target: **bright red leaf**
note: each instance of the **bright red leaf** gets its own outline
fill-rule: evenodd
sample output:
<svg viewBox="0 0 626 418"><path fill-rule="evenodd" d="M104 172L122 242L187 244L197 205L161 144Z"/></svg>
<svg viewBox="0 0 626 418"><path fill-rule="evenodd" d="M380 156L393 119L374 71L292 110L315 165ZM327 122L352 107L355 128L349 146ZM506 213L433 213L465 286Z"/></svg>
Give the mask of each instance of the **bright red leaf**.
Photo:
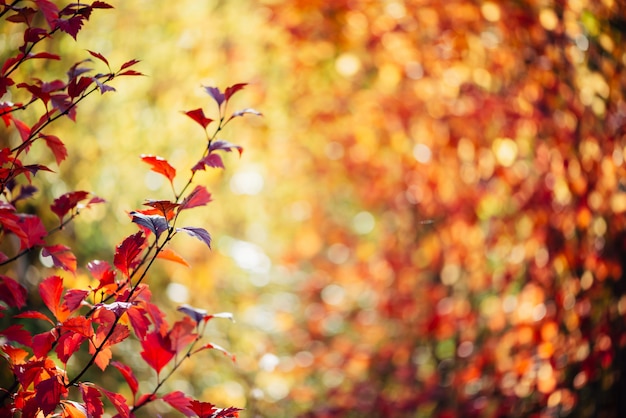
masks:
<svg viewBox="0 0 626 418"><path fill-rule="evenodd" d="M87 384L80 384L79 386L83 401L85 402L85 408L87 413L87 417L98 418L102 416L104 412L103 403L101 399L101 394L99 390L92 386Z"/></svg>
<svg viewBox="0 0 626 418"><path fill-rule="evenodd" d="M42 381L35 385L35 398L44 415L51 414L56 408L60 402L61 396L67 394L67 390L63 384L59 380L58 376L53 376L48 379Z"/></svg>
<svg viewBox="0 0 626 418"><path fill-rule="evenodd" d="M109 67L109 63L107 59L101 54L100 53L89 50L87 50L92 56L102 61L103 62Z"/></svg>
<svg viewBox="0 0 626 418"><path fill-rule="evenodd" d="M82 303L89 294L89 291L85 290L77 289L70 289L65 293L64 298L64 304L71 313L72 313L82 305Z"/></svg>
<svg viewBox="0 0 626 418"><path fill-rule="evenodd" d="M58 336L56 329L51 330L43 333L38 334L33 337L33 351L36 358L42 358L46 356L52 348L53 344L57 340Z"/></svg>
<svg viewBox="0 0 626 418"><path fill-rule="evenodd" d="M44 320L49 322L53 325L55 324L52 320L42 313L37 311L24 311L26 312L21 312L21 313L14 316L16 318L20 318L37 319Z"/></svg>
<svg viewBox="0 0 626 418"><path fill-rule="evenodd" d="M87 338L91 338L94 334L92 323L92 319L84 316L78 316L69 318L60 325L62 330L77 334Z"/></svg>
<svg viewBox="0 0 626 418"><path fill-rule="evenodd" d="M138 381L134 374L133 370L127 365L123 363L116 361L112 361L111 364L113 366L122 374L132 392L134 397L138 391L139 387Z"/></svg>
<svg viewBox="0 0 626 418"><path fill-rule="evenodd" d="M126 277L130 276L130 271L139 263L138 256L140 255L146 240L142 232L140 231L133 235L129 236L120 244L116 247L116 251L114 257L114 264L122 273Z"/></svg>
<svg viewBox="0 0 626 418"><path fill-rule="evenodd" d="M0 335L4 336L8 341L14 341L26 346L31 347L32 345L32 340L31 333L23 328L23 324L14 324L1 331L0 330Z"/></svg>
<svg viewBox="0 0 626 418"><path fill-rule="evenodd" d="M187 417L191 417L196 415L195 411L190 407L193 399L187 396L181 391L175 391L170 393L169 393L162 396L162 400L166 402L175 409L182 413Z"/></svg>
<svg viewBox="0 0 626 418"><path fill-rule="evenodd" d="M44 303L58 321L62 322L66 320L70 313L70 312L65 305L61 305L61 297L63 290L63 279L58 276L50 276L40 283L39 288L39 292Z"/></svg>
<svg viewBox="0 0 626 418"><path fill-rule="evenodd" d="M141 160L151 165L151 170L158 173L164 175L173 185L173 180L176 175L176 169L169 164L164 158L158 156L150 155L141 155Z"/></svg>
<svg viewBox="0 0 626 418"><path fill-rule="evenodd" d="M193 332L196 328L196 323L188 317L184 317L183 320L175 322L172 327L172 329L169 333L169 337L172 350L178 353L183 350L197 338L197 334Z"/></svg>
<svg viewBox="0 0 626 418"><path fill-rule="evenodd" d="M242 89L246 86L247 86L247 83L239 83L228 87L225 90L224 96L227 101L238 91Z"/></svg>
<svg viewBox="0 0 626 418"><path fill-rule="evenodd" d="M48 234L40 218L36 215L20 214L18 224L26 236L26 240L21 240L20 245L21 250L40 245L44 245L45 241L43 240Z"/></svg>
<svg viewBox="0 0 626 418"><path fill-rule="evenodd" d="M168 337L164 337L158 332L152 332L147 334L141 343L143 350L140 354L147 364L159 374L162 369L166 366L176 353L171 347L171 343Z"/></svg>
<svg viewBox="0 0 626 418"><path fill-rule="evenodd" d="M174 209L182 205L180 204L169 201L163 200L149 200L143 205L149 206L155 209L156 213L163 215L167 220L170 220L175 216Z"/></svg>
<svg viewBox="0 0 626 418"><path fill-rule="evenodd" d="M131 414L130 409L125 398L121 394L117 393L111 392L102 388L98 387L98 390L106 396L113 405L118 412L119 415L115 417L124 418L131 418Z"/></svg>
<svg viewBox="0 0 626 418"><path fill-rule="evenodd" d="M68 332L60 336L55 347L55 352L60 361L64 364L67 364L72 355L76 353L81 345L86 339L86 337L82 335L70 332Z"/></svg>
<svg viewBox="0 0 626 418"><path fill-rule="evenodd" d="M94 290L94 292L99 290L107 286L111 285L115 283L115 271L108 262L99 260L95 260L88 263L87 266L88 271L89 271L94 279L98 280L98 286Z"/></svg>

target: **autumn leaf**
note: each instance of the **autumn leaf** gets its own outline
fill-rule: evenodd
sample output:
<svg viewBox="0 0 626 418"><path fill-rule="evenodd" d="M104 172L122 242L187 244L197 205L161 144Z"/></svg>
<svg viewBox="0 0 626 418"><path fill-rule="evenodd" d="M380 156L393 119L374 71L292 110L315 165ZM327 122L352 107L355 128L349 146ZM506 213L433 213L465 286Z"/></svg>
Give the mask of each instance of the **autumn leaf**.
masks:
<svg viewBox="0 0 626 418"><path fill-rule="evenodd" d="M151 170L164 176L169 180L170 184L173 184L173 181L176 175L176 169L169 164L164 158L158 156L141 154L140 158L151 166Z"/></svg>
<svg viewBox="0 0 626 418"><path fill-rule="evenodd" d="M185 198L180 206L179 211L196 207L203 206L212 201L211 194L207 191L206 187L201 185L197 185L191 193Z"/></svg>
<svg viewBox="0 0 626 418"><path fill-rule="evenodd" d="M63 269L72 273L76 272L77 263L76 256L72 252L70 248L59 244L42 247L42 256L51 258L55 266Z"/></svg>
<svg viewBox="0 0 626 418"><path fill-rule="evenodd" d="M14 307L21 308L26 305L27 289L22 285L15 280L7 276L0 275L0 300L6 303L10 307Z"/></svg>
<svg viewBox="0 0 626 418"><path fill-rule="evenodd" d="M187 267L191 267L190 266L186 260L181 256L173 250L169 248L164 248L157 254L157 258L174 262L183 265Z"/></svg>
<svg viewBox="0 0 626 418"><path fill-rule="evenodd" d="M94 290L94 292L106 287L115 283L115 277L116 273L114 269L112 268L108 262L100 260L95 260L87 263L87 269L91 274L94 279L98 281L98 286Z"/></svg>
<svg viewBox="0 0 626 418"><path fill-rule="evenodd" d="M170 340L171 348L174 352L179 353L190 344L197 339L198 335L194 331L196 328L196 324L188 317L184 317L183 319L174 323L171 330L168 335Z"/></svg>
<svg viewBox="0 0 626 418"><path fill-rule="evenodd" d="M91 385L87 384L79 384L81 394L84 404L85 402L86 416L89 417L93 417L95 418L103 416L104 410L103 403L101 399L101 392L97 389Z"/></svg>
<svg viewBox="0 0 626 418"><path fill-rule="evenodd" d="M218 87L209 87L205 86L204 88L205 92L211 96L218 105L219 107L225 100L225 96Z"/></svg>
<svg viewBox="0 0 626 418"><path fill-rule="evenodd" d="M45 142L47 146L52 152L58 165L67 157L67 150L64 144L57 136L51 135L42 134L40 133L38 138L42 138Z"/></svg>
<svg viewBox="0 0 626 418"><path fill-rule="evenodd" d="M133 370L127 365L118 361L112 361L111 364L113 366L120 372L126 381L133 394L133 397L135 397L137 393L139 388L139 384L137 379L134 374Z"/></svg>
<svg viewBox="0 0 626 418"><path fill-rule="evenodd" d="M171 343L169 338L163 336L158 332L152 332L147 334L143 340L141 340L141 345L143 349L140 353L141 356L147 364L159 374L162 369L166 366L176 353L171 347Z"/></svg>
<svg viewBox="0 0 626 418"><path fill-rule="evenodd" d="M63 364L67 364L72 355L76 353L81 345L87 338L83 335L76 333L71 332L61 335L57 342L55 348L55 352L60 360Z"/></svg>
<svg viewBox="0 0 626 418"><path fill-rule="evenodd" d="M25 330L22 324L14 324L1 331L0 330L0 335L4 336L8 341L13 341L32 348L32 339L30 331Z"/></svg>
<svg viewBox="0 0 626 418"><path fill-rule="evenodd" d="M182 112L202 126L205 129L213 120L205 116L204 111L200 108L189 111Z"/></svg>
<svg viewBox="0 0 626 418"><path fill-rule="evenodd" d="M209 148L209 152L218 151L223 151L230 152L234 149L236 149L239 153L241 155L243 151L242 147L229 142L224 140L215 140L210 144Z"/></svg>
<svg viewBox="0 0 626 418"><path fill-rule="evenodd" d="M163 232L169 230L169 225L165 217L160 215L145 215L136 211L134 211L129 214L132 216L132 222L137 224L146 228L156 236L157 240Z"/></svg>
<svg viewBox="0 0 626 418"><path fill-rule="evenodd" d="M39 293L44 303L58 321L63 322L69 316L70 312L67 306L61 304L61 297L63 290L63 279L58 276L50 276L41 282L39 286Z"/></svg>
<svg viewBox="0 0 626 418"><path fill-rule="evenodd" d="M166 402L175 409L182 413L187 417L191 417L196 415L196 412L190 407L191 405L192 398L186 396L183 392L179 391L175 391L166 394L162 396L162 400Z"/></svg>
<svg viewBox="0 0 626 418"><path fill-rule="evenodd" d="M123 242L116 247L116 251L114 257L114 264L122 273L126 277L130 276L130 272L139 262L138 257L141 253L146 240L142 232L140 231L124 239Z"/></svg>
<svg viewBox="0 0 626 418"><path fill-rule="evenodd" d="M181 204L173 202L166 200L149 200L144 203L144 205L154 208L157 213L163 215L167 220L171 220L175 215L174 210L180 206Z"/></svg>
<svg viewBox="0 0 626 418"><path fill-rule="evenodd" d="M209 233L205 229L197 227L183 227L175 229L180 232L184 232L190 236L194 237L205 243L211 249L211 237Z"/></svg>
<svg viewBox="0 0 626 418"><path fill-rule="evenodd" d="M21 250L45 244L44 239L48 234L40 218L35 215L20 214L18 221L19 226L25 235L25 239L20 239L20 248Z"/></svg>
<svg viewBox="0 0 626 418"><path fill-rule="evenodd" d="M219 155L215 153L211 153L206 156L196 163L192 168L192 172L200 170L205 170L207 166L217 168L225 168L222 159Z"/></svg>
<svg viewBox="0 0 626 418"><path fill-rule="evenodd" d="M75 209L81 201L85 200L89 195L89 193L85 191L75 191L66 193L55 199L53 203L50 207L53 213L54 212L62 223L64 217L71 211Z"/></svg>
<svg viewBox="0 0 626 418"><path fill-rule="evenodd" d="M44 415L51 414L56 408L60 402L61 396L66 394L67 390L64 385L60 382L58 377L56 375L41 381L35 385L35 397L40 408Z"/></svg>
<svg viewBox="0 0 626 418"><path fill-rule="evenodd" d="M224 96L225 96L225 100L227 101L237 92L245 87L249 83L238 83L233 85L226 88Z"/></svg>

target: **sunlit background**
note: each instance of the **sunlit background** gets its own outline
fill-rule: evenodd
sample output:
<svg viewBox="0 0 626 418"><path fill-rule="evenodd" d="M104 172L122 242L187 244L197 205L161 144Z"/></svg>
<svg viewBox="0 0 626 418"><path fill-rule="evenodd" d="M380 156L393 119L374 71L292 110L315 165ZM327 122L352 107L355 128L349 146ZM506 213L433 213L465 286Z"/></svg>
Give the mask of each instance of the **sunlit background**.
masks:
<svg viewBox="0 0 626 418"><path fill-rule="evenodd" d="M192 268L162 261L149 279L156 299L169 305L172 319L183 302L213 312L233 312L236 323L214 321L206 336L236 355L236 363L218 353L204 353L188 362L162 390L179 390L219 405L245 408L244 417L376 417L617 416L623 382L626 301L624 290L626 185L624 181L626 56L624 42L626 9L616 0L518 1L322 1L110 0L116 9L96 12L76 42L68 38L56 47L78 60L88 58L85 48L104 54L115 67L134 57L145 76L117 80L117 93L91 98L79 108L78 121L57 126L71 153L59 174L43 176L49 197L74 189L91 191L109 202L82 214L74 227L80 266L95 258L111 259L113 247L136 228L126 214L148 199L170 199L169 184L139 159L140 154L159 154L177 168L181 181L204 151L202 129L180 112L203 106L208 115L216 109L201 87L250 83L231 103L232 109L254 107L265 116L240 118L223 132L223 138L245 147L242 157L226 155L224 171L201 172L196 181L207 186L215 201L187 216L185 223L206 227L215 239L212 253L194 238L178 237L174 245ZM137 368L142 360L130 346L118 354ZM148 415L175 416L166 405L156 402ZM139 368L144 390L151 391L155 376ZM88 285L88 275L78 274L75 282Z"/></svg>

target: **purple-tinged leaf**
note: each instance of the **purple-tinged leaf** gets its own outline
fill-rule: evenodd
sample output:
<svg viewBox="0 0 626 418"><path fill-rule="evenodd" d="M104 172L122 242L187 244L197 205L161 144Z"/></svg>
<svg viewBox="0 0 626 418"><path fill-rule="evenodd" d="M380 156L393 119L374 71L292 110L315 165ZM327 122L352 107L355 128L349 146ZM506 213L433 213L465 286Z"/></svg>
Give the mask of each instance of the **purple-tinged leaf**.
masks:
<svg viewBox="0 0 626 418"><path fill-rule="evenodd" d="M226 152L230 152L234 149L236 149L239 153L241 155L243 151L242 147L229 142L224 140L217 140L212 142L209 148L209 152L217 151L221 150Z"/></svg>
<svg viewBox="0 0 626 418"><path fill-rule="evenodd" d="M200 170L206 170L206 166L217 168L225 168L222 159L219 155L215 153L211 153L205 157L200 160L197 164L192 167L192 172Z"/></svg>
<svg viewBox="0 0 626 418"><path fill-rule="evenodd" d="M215 87L205 86L204 88L207 93L212 97L219 106L226 100L225 95L221 92L219 88Z"/></svg>
<svg viewBox="0 0 626 418"><path fill-rule="evenodd" d="M193 307L187 304L183 304L176 309L185 314L191 318L197 323L198 323L208 316L208 315L206 310Z"/></svg>
<svg viewBox="0 0 626 418"><path fill-rule="evenodd" d="M160 215L146 215L139 212L134 211L130 213L132 216L132 222L136 223L147 228L154 233L157 238L165 231L169 229L169 225L165 217Z"/></svg>
<svg viewBox="0 0 626 418"><path fill-rule="evenodd" d="M205 229L196 227L184 227L182 228L177 228L177 231L181 231L187 233L187 234L200 240L206 244L211 249L211 237L209 233Z"/></svg>

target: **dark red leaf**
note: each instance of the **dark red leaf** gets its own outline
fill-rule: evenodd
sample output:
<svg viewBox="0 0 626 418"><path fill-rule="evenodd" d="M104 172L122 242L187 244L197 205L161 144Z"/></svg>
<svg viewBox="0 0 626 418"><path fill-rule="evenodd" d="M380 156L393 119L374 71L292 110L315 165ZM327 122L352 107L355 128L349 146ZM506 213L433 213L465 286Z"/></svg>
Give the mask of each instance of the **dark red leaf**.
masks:
<svg viewBox="0 0 626 418"><path fill-rule="evenodd" d="M50 207L52 212L56 214L62 223L64 216L68 214L70 211L74 210L81 201L86 199L89 195L89 193L85 191L75 191L66 193L54 200L53 204Z"/></svg>
<svg viewBox="0 0 626 418"><path fill-rule="evenodd" d="M70 84L69 82L67 91L70 98L75 98L83 94L93 81L93 78L89 77L76 77L71 79ZM85 72L90 71L87 69L79 69Z"/></svg>
<svg viewBox="0 0 626 418"><path fill-rule="evenodd" d="M147 364L156 371L157 375L166 366L176 353L171 347L171 344L168 337L164 337L158 332L153 332L147 334L141 342L143 350L140 354Z"/></svg>
<svg viewBox="0 0 626 418"><path fill-rule="evenodd" d="M209 233L205 229L197 227L184 227L182 228L177 228L177 231L181 231L184 232L190 236L194 237L205 243L211 249L211 237Z"/></svg>
<svg viewBox="0 0 626 418"><path fill-rule="evenodd" d="M227 101L238 91L244 88L247 84L248 83L238 83L226 88L224 96Z"/></svg>
<svg viewBox="0 0 626 418"><path fill-rule="evenodd" d="M102 416L104 412L103 403L101 399L101 393L94 387L90 385L81 383L79 385L83 401L85 402L85 406L88 417L98 418Z"/></svg>
<svg viewBox="0 0 626 418"><path fill-rule="evenodd" d="M123 363L116 361L111 361L111 365L118 369L126 381L133 394L133 397L136 396L137 390L138 392L139 386L138 381L134 374L133 370L127 365Z"/></svg>
<svg viewBox="0 0 626 418"><path fill-rule="evenodd" d="M77 261L76 257L72 252L70 248L59 244L54 245L46 246L42 249L42 255L45 257L51 257L54 264L54 266L61 268L64 270L74 273L76 270L77 265Z"/></svg>
<svg viewBox="0 0 626 418"><path fill-rule="evenodd" d="M42 381L35 385L35 397L40 408L44 415L49 415L54 411L60 402L61 395L67 394L67 390L64 385L60 382L58 376L53 376L50 378Z"/></svg>
<svg viewBox="0 0 626 418"><path fill-rule="evenodd" d="M26 346L31 347L32 345L32 337L30 332L24 329L22 324L14 324L1 331L0 330L0 335L4 336L8 341L14 341Z"/></svg>
<svg viewBox="0 0 626 418"><path fill-rule="evenodd" d="M35 54L29 55L29 59L48 59L59 60L62 58L58 55L47 52L40 52Z"/></svg>
<svg viewBox="0 0 626 418"><path fill-rule="evenodd" d="M206 129L206 128L213 120L205 116L204 111L200 108L189 111L182 112L185 114L202 126L202 127Z"/></svg>
<svg viewBox="0 0 626 418"><path fill-rule="evenodd" d="M129 61L128 61L121 65L120 70L122 70L132 66L141 61L134 59Z"/></svg>
<svg viewBox="0 0 626 418"><path fill-rule="evenodd" d="M84 22L84 17L79 15L70 17L69 19L57 19L58 26L62 31L70 35L76 40L78 33L82 27Z"/></svg>
<svg viewBox="0 0 626 418"><path fill-rule="evenodd" d="M151 165L151 170L158 173L163 175L172 183L176 175L176 169L169 164L164 158L152 155L141 155L141 160Z"/></svg>
<svg viewBox="0 0 626 418"><path fill-rule="evenodd" d="M25 287L13 279L7 276L0 275L0 300L6 303L10 307L23 308L26 304L26 300L28 293Z"/></svg>
<svg viewBox="0 0 626 418"><path fill-rule="evenodd" d="M55 157L57 164L60 164L67 156L67 150L64 144L58 137L53 135L39 134L39 137L43 139L50 150L51 150Z"/></svg>
<svg viewBox="0 0 626 418"><path fill-rule="evenodd" d="M55 23L58 19L59 11L58 7L54 3L49 0L35 0L35 2L43 14L47 22L51 29L55 29Z"/></svg>
<svg viewBox="0 0 626 418"><path fill-rule="evenodd" d="M140 260L138 258L142 251L146 241L142 231L140 231L135 234L125 238L123 242L116 247L116 251L114 257L114 265L121 271L123 275L127 277L130 275L130 271L135 267Z"/></svg>
<svg viewBox="0 0 626 418"><path fill-rule="evenodd" d="M179 210L189 209L196 207L203 206L212 201L211 195L204 186L198 185L183 201Z"/></svg>
<svg viewBox="0 0 626 418"><path fill-rule="evenodd" d="M187 417L191 417L196 415L196 412L190 407L191 405L192 398L186 396L183 392L179 391L175 391L170 393L169 393L162 396L162 400L166 402L175 409L183 414Z"/></svg>
<svg viewBox="0 0 626 418"><path fill-rule="evenodd" d="M140 72L133 70L126 70L116 75L121 76L143 76L144 74Z"/></svg>

